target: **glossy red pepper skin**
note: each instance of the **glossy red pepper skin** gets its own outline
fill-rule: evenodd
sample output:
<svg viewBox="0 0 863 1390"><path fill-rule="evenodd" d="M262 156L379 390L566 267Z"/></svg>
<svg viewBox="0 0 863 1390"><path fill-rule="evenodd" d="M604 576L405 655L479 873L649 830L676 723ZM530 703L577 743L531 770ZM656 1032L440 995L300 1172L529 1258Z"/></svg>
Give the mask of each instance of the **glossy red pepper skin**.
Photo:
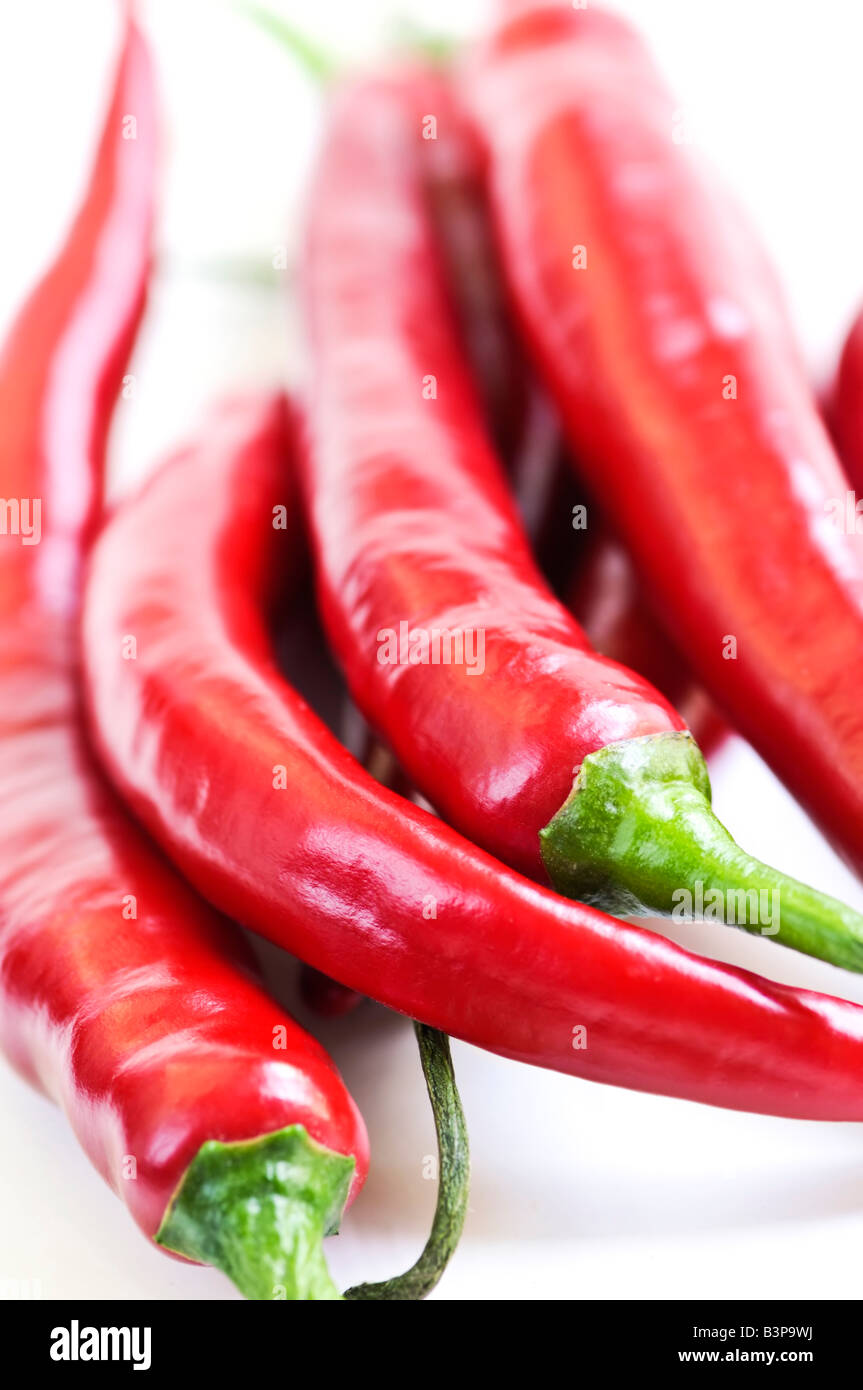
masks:
<svg viewBox="0 0 863 1390"><path fill-rule="evenodd" d="M860 540L831 525L829 505L847 491L758 247L690 151L673 139L674 106L633 32L609 14L547 5L502 26L472 64L464 88L488 157L489 196L509 285L541 374L557 400L570 446L651 588L656 610L722 710L789 786L848 862L863 872L863 559ZM586 269L572 268L575 246L586 247Z"/></svg>
<svg viewBox="0 0 863 1390"><path fill-rule="evenodd" d="M354 1191L364 1179L368 1149L362 1120L326 1052L277 1006L252 978L249 953L240 936L196 897L131 821L95 765L85 739L79 704L76 601L81 557L98 513L107 429L143 304L149 266L155 174L156 112L150 58L140 32L129 22L88 194L60 257L22 311L0 359L0 476L3 494L42 500L42 536L38 545L23 545L17 535L0 536L0 999L0 1045L21 1073L61 1105L88 1156L148 1236L154 1236L188 1166L206 1141L251 1139L299 1123L324 1146L356 1158ZM123 122L131 115L138 124L134 140L122 139ZM284 1047L274 1048L275 1029L283 1029Z"/></svg>
<svg viewBox="0 0 863 1390"><path fill-rule="evenodd" d="M791 989L696 957L654 934L558 897L505 869L438 820L374 783L286 683L275 666L264 618L291 552L290 534L272 524L295 506L287 460L249 447L260 426L261 403L250 402L213 418L198 445L179 454L113 517L95 546L85 602L83 645L89 709L97 746L117 786L185 875L216 905L338 981L414 1017L503 1055L599 1081L737 1108L808 1118L863 1119L863 1010L843 1001ZM123 660L123 642L135 635L137 659ZM587 1028L587 1047L576 1045L580 1027Z"/></svg>
<svg viewBox="0 0 863 1390"><path fill-rule="evenodd" d="M852 324L843 347L836 379L827 404L828 418L844 468L854 488L863 492L863 311ZM859 496L855 495L848 510L847 499L842 499L845 505L837 510L836 520L863 533L863 507L858 511L856 505Z"/></svg>
<svg viewBox="0 0 863 1390"><path fill-rule="evenodd" d="M663 698L637 676L594 654L576 623L547 589L536 567L501 470L484 435L481 413L447 302L442 271L417 169L422 126L410 82L399 78L359 81L335 95L312 189L306 238L304 289L312 374L303 475L324 625L358 705L392 746L408 775L449 821L503 860L532 876L543 877L538 834L564 803L583 757L613 741L681 729L683 723ZM399 633L402 622L410 629L483 629L485 672L471 675L466 665L384 663L383 633Z"/></svg>
<svg viewBox="0 0 863 1390"><path fill-rule="evenodd" d="M716 751L729 731L711 700L692 675L691 668L654 618L645 601L636 572L628 554L601 518L593 519L584 542L584 552L578 554L565 597L567 605L597 651L637 671L663 692L685 721L706 757Z"/></svg>

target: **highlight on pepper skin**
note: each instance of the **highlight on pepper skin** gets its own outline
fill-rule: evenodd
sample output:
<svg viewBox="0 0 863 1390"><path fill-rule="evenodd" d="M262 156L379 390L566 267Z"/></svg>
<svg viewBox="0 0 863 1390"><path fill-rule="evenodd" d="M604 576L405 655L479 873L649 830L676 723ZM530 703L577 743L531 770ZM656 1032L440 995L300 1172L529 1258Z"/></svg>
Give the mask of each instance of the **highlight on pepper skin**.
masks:
<svg viewBox="0 0 863 1390"><path fill-rule="evenodd" d="M164 1365L173 1304L254 1301L586 1301L628 1305L615 1359L820 1362L850 1334L831 1304L862 1295L856 1251L863 1113L863 575L863 228L854 179L863 97L857 71L863 16L834 0L819 9L732 0L722 7L485 0L369 4L103 0L81 9L38 0L0 15L0 177L8 195L0 299L0 1108L9 1143L0 1150L0 1298L55 1302L48 1328L22 1309L24 1356ZM191 1322L201 1370L235 1344L234 1328Z"/></svg>

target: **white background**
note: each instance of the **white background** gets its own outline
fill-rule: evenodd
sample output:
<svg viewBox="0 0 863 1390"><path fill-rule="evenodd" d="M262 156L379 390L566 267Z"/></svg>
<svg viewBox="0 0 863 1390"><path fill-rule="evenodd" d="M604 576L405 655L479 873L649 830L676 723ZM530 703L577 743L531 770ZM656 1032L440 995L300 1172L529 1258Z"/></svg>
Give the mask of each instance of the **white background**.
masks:
<svg viewBox="0 0 863 1390"><path fill-rule="evenodd" d="M863 1291L863 1127L784 1122L618 1091L511 1064L456 1042L454 1052L472 1137L474 1180L465 1239L436 1297L455 1299L798 1297L860 1298ZM295 372L297 351L284 327L291 271L266 281L275 248L291 244L318 116L319 98L284 55L233 11L209 0L154 0L143 9L159 66L167 132L158 280L135 364L137 397L121 403L112 459L113 479L120 490L145 473L164 448L190 429L219 389ZM863 10L842 0L777 4L772 0L730 0L708 6L684 0L618 6L637 14L706 149L749 208L779 267L815 378L827 373L863 288L863 83L860 78ZM31 2L0 7L0 319L4 323L55 247L79 192L104 97L117 26L109 0ZM234 1298L220 1274L173 1263L147 1244L79 1151L61 1115L4 1068L0 1082L0 1280L38 1280L45 1298ZM366 1116L374 1155L369 1183L328 1251L333 1273L342 1283L394 1273L415 1258L425 1235L435 1195L421 1168L434 1145L409 1024L368 1005L352 1018L318 1027ZM719 815L753 853L862 907L863 892L748 748L735 740L713 767ZM286 4L283 8L348 60L382 51L397 10L433 28L468 34L480 24L483 7L465 0L393 6L319 1L312 7ZM692 947L790 981L863 1000L863 982L724 927L660 927ZM291 968L279 960L273 970L292 1001Z"/></svg>

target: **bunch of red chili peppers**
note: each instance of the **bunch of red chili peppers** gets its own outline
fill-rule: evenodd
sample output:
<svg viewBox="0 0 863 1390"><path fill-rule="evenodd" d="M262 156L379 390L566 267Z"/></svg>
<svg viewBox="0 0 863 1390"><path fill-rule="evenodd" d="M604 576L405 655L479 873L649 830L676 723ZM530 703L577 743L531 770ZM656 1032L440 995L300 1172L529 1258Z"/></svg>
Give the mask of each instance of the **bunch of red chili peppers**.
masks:
<svg viewBox="0 0 863 1390"><path fill-rule="evenodd" d="M153 75L147 44L130 17L87 193L61 254L19 314L0 361L0 743L0 1044L14 1066L63 1106L82 1145L149 1238L181 1257L219 1266L250 1299L339 1299L321 1249L366 1176L364 1123L331 1061L256 979L238 922L304 961L307 1000L343 1012L368 996L415 1020L441 1151L438 1205L428 1246L405 1276L349 1290L346 1298L419 1299L433 1287L457 1243L467 1204L467 1142L445 1036L596 1081L761 1113L820 1120L863 1120L863 1008L696 957L631 919L690 906L852 971L863 971L863 919L848 907L758 862L738 847L712 811L705 754L732 725L765 757L859 874L863 860L863 545L855 528L826 526L830 502L851 487L820 418L760 251L713 180L672 136L673 104L635 33L603 11L541 0L501 5L493 33L444 65L412 57L328 82L326 129L309 193L299 278L306 372L293 400L271 390L230 400L111 517L100 517L107 431L147 294L158 154ZM329 677L302 692L285 672L308 664L307 536L323 632L369 729L354 758L348 730L321 721L341 700ZM863 329L845 347L829 420L851 482L863 475Z"/></svg>

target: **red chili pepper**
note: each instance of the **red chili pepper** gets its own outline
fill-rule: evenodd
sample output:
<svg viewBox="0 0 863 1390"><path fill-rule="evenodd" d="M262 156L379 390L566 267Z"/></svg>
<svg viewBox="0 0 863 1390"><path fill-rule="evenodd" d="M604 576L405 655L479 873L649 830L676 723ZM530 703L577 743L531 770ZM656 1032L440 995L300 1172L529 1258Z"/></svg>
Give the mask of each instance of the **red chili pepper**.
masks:
<svg viewBox="0 0 863 1390"><path fill-rule="evenodd" d="M863 624L861 542L833 525L830 512L847 491L757 244L675 131L675 108L632 30L610 15L547 5L502 26L474 63L464 85L489 159L489 194L508 282L542 375L558 402L571 448L631 552L674 638L723 710L787 784L850 863L863 871Z"/></svg>
<svg viewBox="0 0 863 1390"><path fill-rule="evenodd" d="M588 559L579 554L573 576L571 510L574 487L556 414L534 380L507 303L483 189L481 147L455 95L450 73L439 67L413 67L406 73L423 132L421 179L446 270L447 287L479 390L488 428L508 469L522 518L546 577L556 587L565 588L569 607L597 651L651 679L681 713L704 753L712 751L724 737L725 726L679 654L642 602L637 578L625 550L613 542L607 527L592 514ZM310 45L297 30L258 8L253 16L273 32L316 79L333 74L333 64ZM349 1011L361 998L306 967L302 975L304 999L317 1011L332 1015ZM383 745L373 744L375 757Z"/></svg>
<svg viewBox="0 0 863 1390"><path fill-rule="evenodd" d="M843 465L853 486L863 488L863 311L852 324L844 345L836 379L828 405L829 420ZM846 491L842 497L835 500L832 519L839 529L855 534L863 534L863 501Z"/></svg>
<svg viewBox="0 0 863 1390"><path fill-rule="evenodd" d="M335 98L312 192L307 241L305 288L312 381L304 480L324 624L360 709L391 745L410 778L450 822L502 859L536 877L544 865L559 890L613 911L696 913L704 891L717 915L757 931L765 922L765 894L782 900L778 940L858 970L863 964L863 923L859 915L745 856L710 812L707 767L677 712L645 680L592 652L582 631L544 585L483 430L479 407L450 313L417 166L422 129L409 80L357 81Z"/></svg>
<svg viewBox="0 0 863 1390"><path fill-rule="evenodd" d="M418 111L427 113L423 124L425 160L422 171L424 186L452 291L453 305L477 379L489 427L506 457L533 446L540 430L524 354L515 332L505 301L503 284L494 261L491 226L483 199L478 144L455 100L450 80L442 68L411 68L410 75ZM303 1001L323 1016L341 1016L356 1007L364 997L305 965L300 977ZM366 731L362 749L353 748L342 732L341 736L373 777L389 788L409 797L411 788L389 750ZM520 502L541 528L547 512L542 488L537 486L538 467L533 466ZM321 706L328 692L319 689L310 693L305 683L298 688L330 726ZM288 43L297 57L297 33L291 29Z"/></svg>
<svg viewBox="0 0 863 1390"><path fill-rule="evenodd" d="M373 998L494 1052L591 1079L738 1108L809 1118L863 1119L863 1010L843 1001L790 989L691 955L661 937L562 898L507 871L440 821L374 783L280 676L274 663L263 615L290 559L290 533L278 528L295 507L285 459L248 446L259 430L260 407L240 406L212 417L202 440L173 459L108 523L93 552L85 603L83 642L89 708L98 748L119 789L187 877L216 905L327 974ZM130 636L136 641L136 659L123 659Z"/></svg>
<svg viewBox="0 0 863 1390"><path fill-rule="evenodd" d="M129 22L88 193L59 258L21 312L0 360L0 471L8 519L12 501L38 500L40 534L9 531L0 536L0 1041L15 1067L62 1106L83 1148L149 1238L191 1258L221 1267L249 1297L336 1298L319 1242L366 1176L367 1142L362 1120L326 1052L271 1001L249 974L249 955L240 937L197 899L134 827L92 763L80 723L75 659L77 572L98 511L106 433L143 304L150 254L155 168L156 117L150 57L137 27Z"/></svg>

